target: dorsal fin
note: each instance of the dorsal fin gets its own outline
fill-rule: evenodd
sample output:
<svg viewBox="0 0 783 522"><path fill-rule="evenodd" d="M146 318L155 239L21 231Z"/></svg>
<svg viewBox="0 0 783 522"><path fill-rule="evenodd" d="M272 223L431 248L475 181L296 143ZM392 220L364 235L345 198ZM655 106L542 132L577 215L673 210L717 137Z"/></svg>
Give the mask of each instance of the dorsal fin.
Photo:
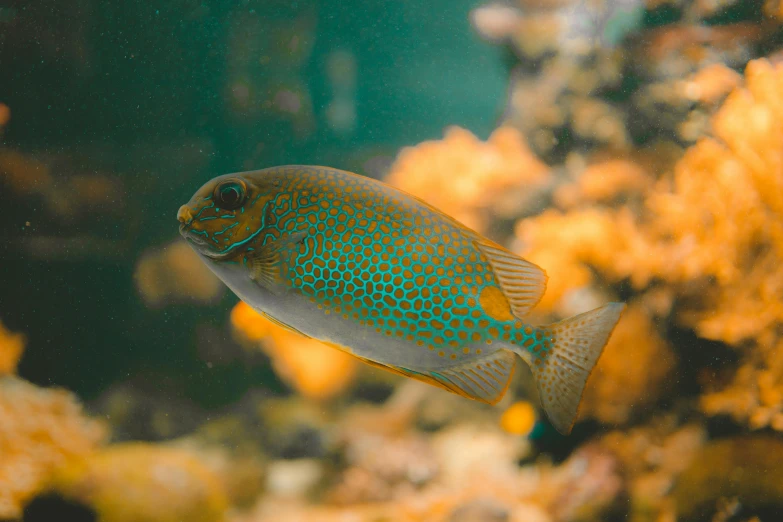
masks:
<svg viewBox="0 0 783 522"><path fill-rule="evenodd" d="M499 284L509 302L513 314L518 318L524 318L541 299L545 291L548 278L545 271L536 265L487 240L478 240L474 243L485 256L492 267Z"/></svg>
<svg viewBox="0 0 783 522"><path fill-rule="evenodd" d="M280 253L285 248L300 241L306 234L306 232L296 232L265 244L257 250L253 251L248 251L246 255L250 269L250 275L251 279L268 290L272 290L280 279Z"/></svg>

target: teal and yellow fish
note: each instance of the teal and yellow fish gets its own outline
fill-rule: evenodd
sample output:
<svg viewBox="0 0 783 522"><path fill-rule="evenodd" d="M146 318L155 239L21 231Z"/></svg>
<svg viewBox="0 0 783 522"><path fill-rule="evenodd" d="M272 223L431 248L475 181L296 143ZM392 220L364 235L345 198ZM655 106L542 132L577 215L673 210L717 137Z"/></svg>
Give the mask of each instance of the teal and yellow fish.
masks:
<svg viewBox="0 0 783 522"><path fill-rule="evenodd" d="M221 176L205 184L178 212L181 233L213 272L245 302L273 322L351 353L366 362L482 402L495 404L504 396L513 375L517 354L531 367L545 411L557 430L570 434L586 382L625 305L615 302L551 325L534 327L523 320L544 294L547 278L544 271L463 225L419 199L380 182L348 172L318 166L285 166Z"/></svg>

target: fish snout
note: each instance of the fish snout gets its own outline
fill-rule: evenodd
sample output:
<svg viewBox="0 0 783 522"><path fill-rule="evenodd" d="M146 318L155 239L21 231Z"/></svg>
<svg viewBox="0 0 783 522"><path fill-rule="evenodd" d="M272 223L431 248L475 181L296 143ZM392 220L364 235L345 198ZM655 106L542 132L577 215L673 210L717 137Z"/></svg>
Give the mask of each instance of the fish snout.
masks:
<svg viewBox="0 0 783 522"><path fill-rule="evenodd" d="M177 213L177 218L179 222L183 225L189 225L193 219L193 215L190 209L187 205L182 205L179 209Z"/></svg>

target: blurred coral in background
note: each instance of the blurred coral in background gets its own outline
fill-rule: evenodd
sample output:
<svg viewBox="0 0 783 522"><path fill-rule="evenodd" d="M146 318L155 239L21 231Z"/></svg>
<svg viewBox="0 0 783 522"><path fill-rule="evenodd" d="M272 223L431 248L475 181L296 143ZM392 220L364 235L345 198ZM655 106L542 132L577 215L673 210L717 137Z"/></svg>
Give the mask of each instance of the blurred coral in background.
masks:
<svg viewBox="0 0 783 522"><path fill-rule="evenodd" d="M43 192L47 190L53 182L49 169L43 162L27 156L15 150L4 148L0 150L0 175L5 183L13 190L20 193Z"/></svg>
<svg viewBox="0 0 783 522"><path fill-rule="evenodd" d="M19 517L25 504L45 487L52 474L58 467L66 464L71 460L85 457L105 440L107 434L104 424L85 416L77 399L68 391L39 388L16 377L6 376L0 378L0 469L0 517L11 520Z"/></svg>
<svg viewBox="0 0 783 522"><path fill-rule="evenodd" d="M49 488L64 499L90 507L95 511L98 520L109 522L130 522L138 520L161 522L172 522L184 520L199 522L209 522L221 520L227 507L227 498L219 477L200 459L190 452L181 449L137 443L133 444L117 444L98 451L84 459L59 469L52 479Z"/></svg>
<svg viewBox="0 0 783 522"><path fill-rule="evenodd" d="M19 517L25 504L45 487L52 474L61 466L74 459L81 459L106 440L107 428L100 422L87 417L75 396L66 390L39 388L15 376L16 367L25 347L25 337L21 334L10 333L0 322L0 519L15 519Z"/></svg>
<svg viewBox="0 0 783 522"><path fill-rule="evenodd" d="M387 183L419 197L477 231L484 232L492 220L512 217L528 204L535 205L541 191L548 182L547 174L548 168L530 152L523 135L512 128L499 128L486 142L482 142L467 130L458 128L447 129L443 140L427 142L402 150L386 178Z"/></svg>
<svg viewBox="0 0 783 522"><path fill-rule="evenodd" d="M752 426L779 425L780 400L772 390L783 382L775 369L779 367L779 326L783 319L780 298L783 282L781 239L783 179L783 129L779 124L783 102L780 92L783 69L764 60L749 63L745 84L733 92L712 119L715 138L703 138L685 153L670 176L665 176L649 191L643 209L628 207L576 210L560 215L554 211L524 222L520 228L522 254L554 273L571 274L562 280L563 289L550 285L544 303L568 308L563 297L594 282L592 268L609 282L627 279L643 301L646 290L666 293L669 305L658 312L666 317L677 302L675 321L694 330L702 338L722 341L746 353L747 368L740 369L735 394L724 392L704 396L704 407L711 413L727 412L741 417L748 416Z"/></svg>
<svg viewBox="0 0 783 522"><path fill-rule="evenodd" d="M0 326L0 520L35 522L72 517L74 521L375 522L767 522L779 520L783 507L783 176L783 3L775 0L514 0L420 8L411 2L355 5L314 2L179 3L138 10L89 1L0 8L0 193L4 210L2 315ZM563 438L549 425L522 364L506 397L494 408L364 365L349 354L299 334L236 300L176 232L174 201L213 173L260 168L286 160L358 169L420 198L547 270L548 286L530 321L545 324L618 300L629 305L588 382L573 435ZM469 23L502 74L486 130L464 122L486 96L457 64L486 71L452 42ZM443 53L441 61L418 57L423 28L434 36L420 47ZM95 107L92 121L83 119L85 107Z"/></svg>
<svg viewBox="0 0 783 522"><path fill-rule="evenodd" d="M151 306L159 306L168 302L186 301L209 302L217 299L224 293L224 287L220 281L198 257L196 253L183 240L178 240L168 245L144 253L138 261L134 275L137 287L143 299Z"/></svg>

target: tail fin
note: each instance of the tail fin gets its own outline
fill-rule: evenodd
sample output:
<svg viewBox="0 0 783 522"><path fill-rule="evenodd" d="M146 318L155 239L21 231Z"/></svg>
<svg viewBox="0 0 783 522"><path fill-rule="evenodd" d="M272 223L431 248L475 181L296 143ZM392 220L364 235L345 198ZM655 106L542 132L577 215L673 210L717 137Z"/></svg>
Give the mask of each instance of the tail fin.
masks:
<svg viewBox="0 0 783 522"><path fill-rule="evenodd" d="M621 303L610 303L604 306L550 325L546 329L552 337L552 348L548 356L532 365L540 398L548 417L556 429L565 435L570 433L576 418L586 382L602 352L625 306Z"/></svg>

